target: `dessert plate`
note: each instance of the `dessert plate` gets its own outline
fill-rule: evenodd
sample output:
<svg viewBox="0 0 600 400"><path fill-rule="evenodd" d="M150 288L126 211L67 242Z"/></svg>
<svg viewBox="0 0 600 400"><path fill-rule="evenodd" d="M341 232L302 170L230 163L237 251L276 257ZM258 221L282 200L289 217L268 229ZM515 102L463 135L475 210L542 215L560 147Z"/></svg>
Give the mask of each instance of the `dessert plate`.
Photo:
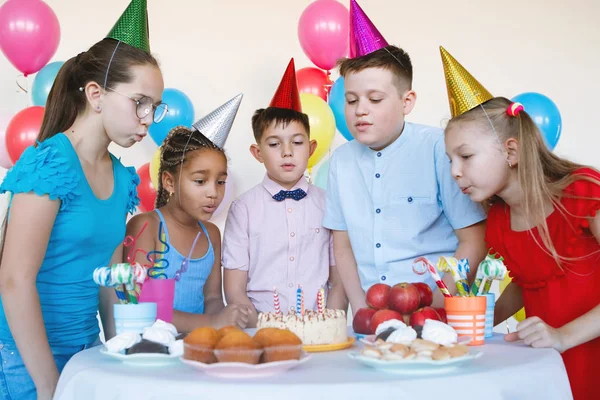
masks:
<svg viewBox="0 0 600 400"><path fill-rule="evenodd" d="M299 360L291 360L272 362L254 365L240 362L220 362L211 364L207 364L196 361L180 358L181 362L201 371L211 376L226 378L251 378L271 376L281 374L306 362L312 357L303 352Z"/></svg>
<svg viewBox="0 0 600 400"><path fill-rule="evenodd" d="M104 355L121 361L126 364L141 366L162 366L177 363L181 355L179 354L142 353L138 353L129 355L122 353L114 353L110 352L105 348L100 349L100 353Z"/></svg>
<svg viewBox="0 0 600 400"><path fill-rule="evenodd" d="M355 342L357 338L348 336L346 342L338 343L334 344L314 345L303 345L303 349L307 352L322 352L335 351L345 349L351 347Z"/></svg>
<svg viewBox="0 0 600 400"><path fill-rule="evenodd" d="M359 339L361 342L368 345L375 345L376 335L367 335ZM460 344L467 345L472 341L472 337L468 336L462 336L457 338L457 344Z"/></svg>
<svg viewBox="0 0 600 400"><path fill-rule="evenodd" d="M426 359L396 360L382 360L364 356L356 352L349 353L349 357L366 366L380 370L389 373L408 375L431 375L450 372L482 356L484 354L477 350L470 349L470 353L464 356L441 361Z"/></svg>

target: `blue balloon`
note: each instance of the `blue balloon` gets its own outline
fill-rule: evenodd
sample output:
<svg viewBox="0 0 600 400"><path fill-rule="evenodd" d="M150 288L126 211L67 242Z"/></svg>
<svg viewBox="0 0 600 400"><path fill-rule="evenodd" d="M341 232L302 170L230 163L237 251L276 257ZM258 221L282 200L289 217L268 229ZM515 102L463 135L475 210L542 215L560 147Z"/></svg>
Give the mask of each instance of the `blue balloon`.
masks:
<svg viewBox="0 0 600 400"><path fill-rule="evenodd" d="M64 62L60 61L53 62L46 65L36 74L31 91L33 104L36 106L45 106L50 91L57 75Z"/></svg>
<svg viewBox="0 0 600 400"><path fill-rule="evenodd" d="M525 110L531 117L540 131L545 142L550 150L554 149L560 137L562 128L562 119L558 108L552 100L543 94L532 92L516 95L510 100L523 104Z"/></svg>
<svg viewBox="0 0 600 400"><path fill-rule="evenodd" d="M345 119L344 110L346 99L345 101L344 77L339 77L334 83L331 89L329 97L329 104L334 114L337 130L349 141L354 139L349 130Z"/></svg>
<svg viewBox="0 0 600 400"><path fill-rule="evenodd" d="M162 101L168 105L168 114L158 123L153 123L149 128L149 133L156 144L160 146L171 129L177 126L183 126L190 127L194 121L194 107L188 96L180 90L172 88L165 88L162 97Z"/></svg>
<svg viewBox="0 0 600 400"><path fill-rule="evenodd" d="M328 159L322 163L319 167L315 176L314 183L314 185L323 189L323 190L327 190L327 186L329 169L329 159Z"/></svg>

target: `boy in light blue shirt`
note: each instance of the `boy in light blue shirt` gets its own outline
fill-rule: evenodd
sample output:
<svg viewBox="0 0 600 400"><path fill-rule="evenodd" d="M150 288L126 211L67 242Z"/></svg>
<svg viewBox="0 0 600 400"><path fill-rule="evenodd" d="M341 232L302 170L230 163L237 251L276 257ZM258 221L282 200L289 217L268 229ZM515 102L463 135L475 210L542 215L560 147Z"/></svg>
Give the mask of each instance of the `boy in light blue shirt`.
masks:
<svg viewBox="0 0 600 400"><path fill-rule="evenodd" d="M343 60L340 64L340 73L345 79L345 115L348 127L355 140L340 146L334 153L330 161L325 215L323 225L333 231L335 256L344 287L354 311L366 306L365 291L375 283L396 284L402 282L426 281L434 290L434 306L443 306L442 296L429 274L417 275L413 270L413 261L423 255L435 263L443 255L469 259L473 274L486 253L484 234L485 213L481 206L472 202L460 189L453 179L441 129L405 122L404 118L414 107L416 95L412 88L412 66L408 54L394 46L390 46L383 40L382 47L362 54L358 48L355 58ZM456 292L456 286L448 273L443 280L452 292Z"/></svg>

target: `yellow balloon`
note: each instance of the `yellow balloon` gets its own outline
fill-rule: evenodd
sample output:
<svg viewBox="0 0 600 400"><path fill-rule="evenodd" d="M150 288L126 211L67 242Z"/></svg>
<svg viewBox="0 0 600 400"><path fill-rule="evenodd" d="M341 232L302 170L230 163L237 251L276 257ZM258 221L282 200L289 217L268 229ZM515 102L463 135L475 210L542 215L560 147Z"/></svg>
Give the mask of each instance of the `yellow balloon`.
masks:
<svg viewBox="0 0 600 400"><path fill-rule="evenodd" d="M159 176L160 162L160 146L154 153L150 163L150 176L152 184L156 191L157 189L158 191Z"/></svg>
<svg viewBox="0 0 600 400"><path fill-rule="evenodd" d="M303 112L309 116L310 130L310 140L317 140L317 147L313 155L309 158L308 165L309 170L318 163L327 153L332 143L336 131L335 120L332 110L326 102L318 96L310 93L300 93L300 99Z"/></svg>
<svg viewBox="0 0 600 400"><path fill-rule="evenodd" d="M524 321L522 320L526 319L526 314L524 308L522 308L512 316L519 322ZM501 294L511 281L511 279L507 273L504 278L500 283L500 292Z"/></svg>

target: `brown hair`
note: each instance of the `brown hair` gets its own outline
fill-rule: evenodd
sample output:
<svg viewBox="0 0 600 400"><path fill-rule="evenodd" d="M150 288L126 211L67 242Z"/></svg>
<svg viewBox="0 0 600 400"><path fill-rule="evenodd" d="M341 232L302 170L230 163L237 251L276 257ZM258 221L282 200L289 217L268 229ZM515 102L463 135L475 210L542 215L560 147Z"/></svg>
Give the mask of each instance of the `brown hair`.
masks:
<svg viewBox="0 0 600 400"><path fill-rule="evenodd" d="M102 85L106 84L108 86L131 82L133 75L129 67L137 65L151 65L158 68L158 62L153 56L140 49L131 46L121 42L116 52L117 40L106 38L95 44L88 50L66 61L60 69L49 93L46 105L42 124L36 140L40 142L68 129L74 122L77 116L85 110L87 102L85 92L78 90L89 82L94 81ZM0 249L0 260L2 259L7 228L8 216L7 210L2 226L2 235ZM109 63L110 61L110 69L107 73Z"/></svg>
<svg viewBox="0 0 600 400"><path fill-rule="evenodd" d="M169 194L162 185L162 178L163 172L167 171L176 176L180 171L180 167L185 161L190 159L190 153L194 152L197 150L216 151L222 154L225 160L227 160L223 149L217 146L210 140L197 130L192 130L183 126L179 126L172 129L168 134L161 147L159 174L157 194L155 202L155 208L160 208L166 205L169 200Z"/></svg>
<svg viewBox="0 0 600 400"><path fill-rule="evenodd" d="M131 82L134 77L130 67L140 65L151 65L158 68L158 62L153 56L142 50L110 38L106 38L95 44L88 50L66 61L59 71L49 94L45 108L44 118L36 141L41 142L46 139L66 130L73 124L77 116L81 114L86 108L87 102L85 92L78 90L93 80L105 88L119 84Z"/></svg>
<svg viewBox="0 0 600 400"><path fill-rule="evenodd" d="M308 115L294 110L275 107L267 107L269 108L256 110L252 118L252 128L257 145L259 143L265 131L270 127L273 122L277 125L281 124L285 128L290 123L295 121L301 124L310 138L310 127Z"/></svg>
<svg viewBox="0 0 600 400"><path fill-rule="evenodd" d="M537 227L543 242L537 244L556 260L557 264L561 267L561 260L574 260L558 254L550 236L546 220L546 211L543 205L550 199L555 209L564 215L570 214L561 203L561 199L566 197L581 198L564 193L565 189L576 181L585 180L600 185L600 180L581 174L573 174L580 168L591 168L557 156L547 147L537 126L526 111L522 111L515 117L509 116L506 111L512 102L505 97L496 97L469 111L450 120L446 130L454 125L465 122L476 122L488 125L492 124L500 142L504 142L510 138L517 139L519 144L519 155L517 169L518 181L523 194L523 208L528 225ZM496 195L491 201L502 201Z"/></svg>
<svg viewBox="0 0 600 400"><path fill-rule="evenodd" d="M358 72L370 68L380 68L390 71L393 75L396 81L397 88L401 92L412 89L413 70L411 61L409 55L402 49L393 45L389 45L364 56L355 58L343 58L337 61L337 65L341 76L345 77L350 73Z"/></svg>

